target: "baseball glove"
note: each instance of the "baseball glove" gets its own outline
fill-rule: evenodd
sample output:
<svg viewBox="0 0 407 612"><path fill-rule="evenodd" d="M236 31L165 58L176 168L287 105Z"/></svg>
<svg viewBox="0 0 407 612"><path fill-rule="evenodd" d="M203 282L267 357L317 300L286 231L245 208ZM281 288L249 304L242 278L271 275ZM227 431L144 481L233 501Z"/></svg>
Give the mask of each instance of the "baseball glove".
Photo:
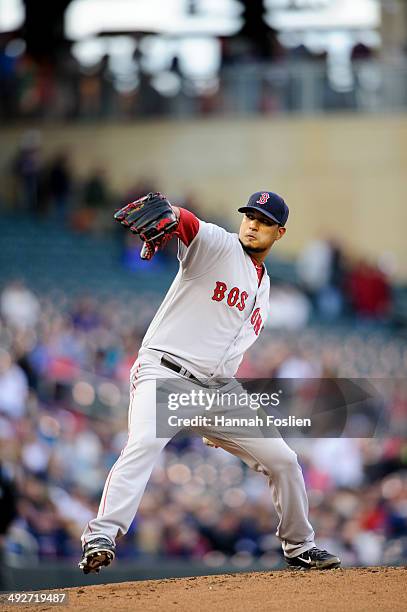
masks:
<svg viewBox="0 0 407 612"><path fill-rule="evenodd" d="M173 235L178 224L178 220L169 202L165 196L160 193L153 193L151 192L135 201L130 203L118 211L114 215L114 219L126 227L132 232L138 234L144 243L140 256L144 259L150 260L159 249L164 247Z"/></svg>

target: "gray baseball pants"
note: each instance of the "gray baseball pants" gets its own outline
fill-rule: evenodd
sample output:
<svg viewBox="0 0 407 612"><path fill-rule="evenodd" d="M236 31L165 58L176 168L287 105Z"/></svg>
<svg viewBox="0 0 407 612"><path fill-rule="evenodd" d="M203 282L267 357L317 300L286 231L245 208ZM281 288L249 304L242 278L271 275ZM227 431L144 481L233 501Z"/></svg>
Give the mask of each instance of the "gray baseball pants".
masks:
<svg viewBox="0 0 407 612"><path fill-rule="evenodd" d="M160 354L153 351L146 351L136 362L131 371L130 400L128 419L129 436L128 441L107 477L97 516L87 524L82 536L82 545L100 536L109 538L112 542L127 533L136 513L154 466L162 450L171 438L160 438L156 436L156 380L160 378L167 379L180 376L160 364ZM279 520L276 534L281 542L284 553L287 557L294 557L315 546L313 529L308 520L308 501L302 471L298 463L296 454L281 437L266 438L246 437L237 433L220 433L212 428L199 428L195 432L206 437L217 445L241 459L253 470L264 473L268 480L272 498Z"/></svg>

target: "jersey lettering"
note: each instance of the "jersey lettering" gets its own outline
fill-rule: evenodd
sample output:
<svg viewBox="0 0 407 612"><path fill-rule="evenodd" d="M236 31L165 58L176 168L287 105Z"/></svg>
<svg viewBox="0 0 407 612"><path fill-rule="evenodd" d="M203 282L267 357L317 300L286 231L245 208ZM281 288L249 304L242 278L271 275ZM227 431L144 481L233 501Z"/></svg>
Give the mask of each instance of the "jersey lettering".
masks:
<svg viewBox="0 0 407 612"><path fill-rule="evenodd" d="M242 291L240 295L240 301L238 305L236 306L238 310L242 312L244 309L246 305L246 299L248 298L248 294L246 291Z"/></svg>
<svg viewBox="0 0 407 612"><path fill-rule="evenodd" d="M237 287L233 287L229 292L226 283L220 281L216 281L216 285L211 299L220 303L227 295L227 302L228 306L237 308L241 312L246 308L246 301L249 295L246 291L242 291ZM259 313L259 309L257 309L252 313L251 322L255 328L256 334L258 334L257 325L262 325L262 319Z"/></svg>
<svg viewBox="0 0 407 612"><path fill-rule="evenodd" d="M262 322L263 324L262 318L260 314L260 309L256 308L253 313L251 317L251 322L253 326L255 334L258 336L262 327Z"/></svg>
<svg viewBox="0 0 407 612"><path fill-rule="evenodd" d="M220 302L224 299L226 290L227 290L227 286L225 283L220 281L216 281L216 284L212 298L212 300Z"/></svg>
<svg viewBox="0 0 407 612"><path fill-rule="evenodd" d="M212 300L220 302L226 297L226 293L228 290L227 297L227 304L231 307L236 306L241 312L245 307L245 301L248 297L248 293L244 290L241 294L239 287L233 287L229 292L227 286L225 282L220 281L216 281L216 284L212 298ZM240 301L238 304L239 297L240 295Z"/></svg>
<svg viewBox="0 0 407 612"><path fill-rule="evenodd" d="M228 295L227 302L230 307L236 306L235 305L238 300L240 291L239 292L239 288L235 287L233 288L232 288Z"/></svg>

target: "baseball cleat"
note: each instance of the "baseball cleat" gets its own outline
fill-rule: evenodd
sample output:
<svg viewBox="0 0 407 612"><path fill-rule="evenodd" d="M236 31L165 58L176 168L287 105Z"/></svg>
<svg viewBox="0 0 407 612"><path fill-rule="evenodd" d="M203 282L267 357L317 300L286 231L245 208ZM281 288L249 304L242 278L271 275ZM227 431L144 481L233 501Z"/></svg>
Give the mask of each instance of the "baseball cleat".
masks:
<svg viewBox="0 0 407 612"><path fill-rule="evenodd" d="M340 567L341 563L340 559L336 556L331 554L325 550L322 550L315 547L295 557L290 558L286 557L285 558L287 564L290 569L334 569Z"/></svg>
<svg viewBox="0 0 407 612"><path fill-rule="evenodd" d="M109 565L115 558L115 546L109 539L101 537L93 540L85 545L83 549L83 556L78 566L85 574L92 573L99 573L101 567Z"/></svg>

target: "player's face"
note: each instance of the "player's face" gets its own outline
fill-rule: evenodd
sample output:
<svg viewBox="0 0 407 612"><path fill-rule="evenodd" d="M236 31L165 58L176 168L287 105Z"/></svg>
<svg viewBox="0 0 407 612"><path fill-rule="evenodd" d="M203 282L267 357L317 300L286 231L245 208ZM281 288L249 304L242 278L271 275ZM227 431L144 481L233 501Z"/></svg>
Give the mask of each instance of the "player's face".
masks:
<svg viewBox="0 0 407 612"><path fill-rule="evenodd" d="M239 239L246 252L256 254L254 253L267 255L275 241L279 240L285 233L285 228L281 227L271 219L255 210L244 213L239 233Z"/></svg>

